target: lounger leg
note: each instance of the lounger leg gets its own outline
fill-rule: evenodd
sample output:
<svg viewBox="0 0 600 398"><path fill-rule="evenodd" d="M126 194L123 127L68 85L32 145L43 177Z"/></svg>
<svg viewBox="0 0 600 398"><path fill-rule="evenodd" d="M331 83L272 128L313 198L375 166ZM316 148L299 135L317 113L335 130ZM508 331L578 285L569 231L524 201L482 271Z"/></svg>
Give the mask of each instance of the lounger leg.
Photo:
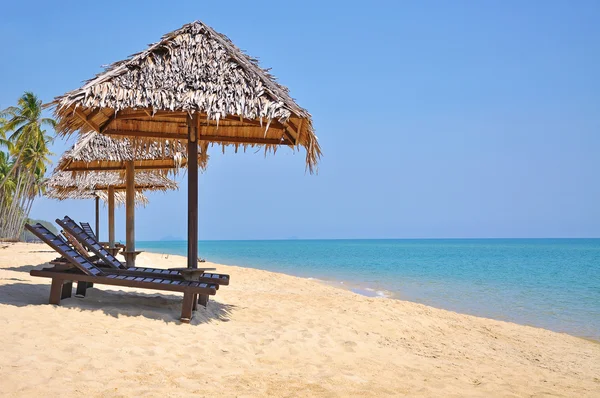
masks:
<svg viewBox="0 0 600 398"><path fill-rule="evenodd" d="M193 302L192 306L192 310L195 311L198 309L198 294L194 294L193 297L192 302Z"/></svg>
<svg viewBox="0 0 600 398"><path fill-rule="evenodd" d="M208 295L204 295L200 294L199 296L198 303L206 308L209 300L209 296Z"/></svg>
<svg viewBox="0 0 600 398"><path fill-rule="evenodd" d="M64 280L56 278L53 278L51 284L50 294L49 299L49 303L52 304L59 305L61 300L62 290Z"/></svg>
<svg viewBox="0 0 600 398"><path fill-rule="evenodd" d="M63 299L70 298L72 295L72 281L64 281L63 285L62 286L61 299Z"/></svg>
<svg viewBox="0 0 600 398"><path fill-rule="evenodd" d="M184 296L182 305L181 322L184 323L189 323L192 317L192 311L194 294L192 293L184 292Z"/></svg>
<svg viewBox="0 0 600 398"><path fill-rule="evenodd" d="M76 292L75 296L78 297L85 297L86 295L86 291L90 284L91 283L80 281L78 281L77 284Z"/></svg>

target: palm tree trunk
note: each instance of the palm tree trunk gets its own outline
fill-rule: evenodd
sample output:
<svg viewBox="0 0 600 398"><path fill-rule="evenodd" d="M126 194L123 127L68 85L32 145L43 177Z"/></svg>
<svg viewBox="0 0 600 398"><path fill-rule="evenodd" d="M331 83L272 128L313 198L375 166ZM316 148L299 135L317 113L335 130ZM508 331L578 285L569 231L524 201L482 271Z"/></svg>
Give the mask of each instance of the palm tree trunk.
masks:
<svg viewBox="0 0 600 398"><path fill-rule="evenodd" d="M35 180L35 176L31 173L29 176L29 181L27 190L25 192L25 199L23 203L22 209L23 209L22 217L18 225L17 237L19 237L23 234L24 226L28 218L35 196L31 191L33 188Z"/></svg>
<svg viewBox="0 0 600 398"><path fill-rule="evenodd" d="M31 208L31 204L33 203L33 199L31 198L27 198L26 202L23 208L22 216L18 224L17 236L20 239L23 233L25 223L26 223L28 218L29 212Z"/></svg>
<svg viewBox="0 0 600 398"><path fill-rule="evenodd" d="M25 211L26 207L33 181L34 177L32 173L26 173L27 177L25 179L21 193L20 204L19 202L18 210L15 221L14 228L15 238L19 238L21 234L25 221L26 217L26 213Z"/></svg>
<svg viewBox="0 0 600 398"><path fill-rule="evenodd" d="M15 209L16 203L18 203L18 197L21 183L20 178L18 178L15 190L12 201L8 209L7 226L6 237L11 238L13 237L13 225Z"/></svg>
<svg viewBox="0 0 600 398"><path fill-rule="evenodd" d="M19 229L20 221L22 218L23 211L22 207L23 203L23 197L26 192L27 187L29 178L31 180L31 175L21 170L18 171L17 186L13 200L10 207L9 229L8 227L9 234L8 238L18 239L18 235L17 233Z"/></svg>

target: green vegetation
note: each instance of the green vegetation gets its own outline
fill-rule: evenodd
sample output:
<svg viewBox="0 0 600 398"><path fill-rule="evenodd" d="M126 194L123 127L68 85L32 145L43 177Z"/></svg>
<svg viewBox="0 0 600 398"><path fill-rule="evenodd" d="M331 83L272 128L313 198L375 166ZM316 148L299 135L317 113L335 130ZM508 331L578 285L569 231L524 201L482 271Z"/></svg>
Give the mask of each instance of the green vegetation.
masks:
<svg viewBox="0 0 600 398"><path fill-rule="evenodd" d="M55 234L58 234L57 228L54 225L54 224L48 221L28 218L26 221L27 223L32 224L40 223L43 225ZM30 232L24 229L19 238L19 240L27 242L35 241L39 241L39 238L38 238Z"/></svg>
<svg viewBox="0 0 600 398"><path fill-rule="evenodd" d="M43 184L46 167L50 162L48 156L51 155L48 146L52 139L46 132L43 127L54 127L56 123L53 119L42 117L42 102L32 92L26 92L19 99L16 106L6 108L0 112L0 239L16 239L21 236L25 222L29 214L34 199L44 192Z"/></svg>

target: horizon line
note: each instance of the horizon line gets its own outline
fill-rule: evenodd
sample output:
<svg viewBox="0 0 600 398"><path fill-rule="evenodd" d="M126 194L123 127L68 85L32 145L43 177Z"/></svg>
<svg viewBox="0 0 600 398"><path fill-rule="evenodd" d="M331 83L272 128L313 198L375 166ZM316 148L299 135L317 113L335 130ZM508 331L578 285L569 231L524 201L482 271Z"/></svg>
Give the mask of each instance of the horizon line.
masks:
<svg viewBox="0 0 600 398"><path fill-rule="evenodd" d="M208 242L209 241L318 241L329 240L334 241L379 240L505 240L509 239L516 240L533 240L556 239L564 240L571 239L600 239L600 235L595 237L442 237L410 238L276 238L254 239L199 239L198 241ZM187 242L187 239L152 239L150 240L136 240L136 242Z"/></svg>

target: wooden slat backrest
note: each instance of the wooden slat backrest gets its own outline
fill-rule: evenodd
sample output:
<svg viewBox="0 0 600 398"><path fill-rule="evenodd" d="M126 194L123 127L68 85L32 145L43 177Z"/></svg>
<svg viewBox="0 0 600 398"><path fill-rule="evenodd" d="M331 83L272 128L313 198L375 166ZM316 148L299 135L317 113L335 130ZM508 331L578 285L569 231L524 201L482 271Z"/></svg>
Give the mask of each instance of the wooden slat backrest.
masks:
<svg viewBox="0 0 600 398"><path fill-rule="evenodd" d="M51 247L84 273L93 276L99 276L104 274L101 269L100 269L84 257L78 253L40 223L39 223L34 226L26 223L25 227L40 239Z"/></svg>
<svg viewBox="0 0 600 398"><path fill-rule="evenodd" d="M65 243L68 243L67 239L62 235L60 234L56 236L58 237L58 238Z"/></svg>
<svg viewBox="0 0 600 398"><path fill-rule="evenodd" d="M81 227L87 235L98 241L98 239L88 222L80 222Z"/></svg>
<svg viewBox="0 0 600 398"><path fill-rule="evenodd" d="M82 246L80 242L76 239L68 232L63 230L62 232L68 242L78 253L87 258L89 255L88 251Z"/></svg>
<svg viewBox="0 0 600 398"><path fill-rule="evenodd" d="M95 239L89 235L73 220L70 217L66 216L61 220L57 218L56 222L91 251L100 257L108 265L113 268L117 268L126 269L126 267L115 257L107 250Z"/></svg>

